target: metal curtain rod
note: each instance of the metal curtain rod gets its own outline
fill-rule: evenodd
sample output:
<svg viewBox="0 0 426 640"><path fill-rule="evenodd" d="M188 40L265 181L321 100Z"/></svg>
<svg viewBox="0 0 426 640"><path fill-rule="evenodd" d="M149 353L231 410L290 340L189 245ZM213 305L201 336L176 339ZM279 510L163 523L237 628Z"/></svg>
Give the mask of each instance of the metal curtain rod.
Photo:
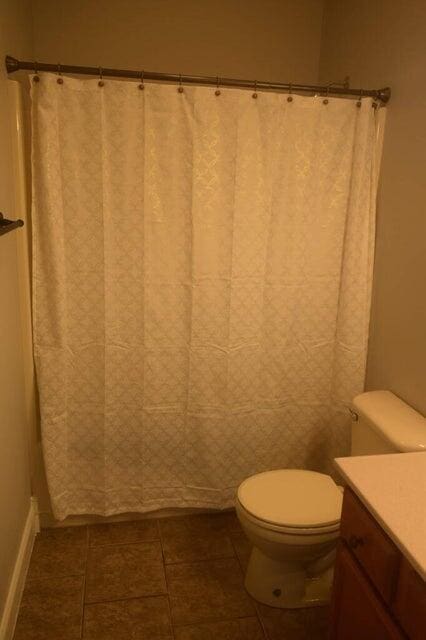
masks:
<svg viewBox="0 0 426 640"><path fill-rule="evenodd" d="M285 91L322 93L340 95L371 97L387 104L390 98L391 92L389 87L378 89L351 89L345 86L336 86L332 83L328 85L310 85L291 83L252 81L240 79L223 78L208 76L198 76L163 73L139 70L140 71L69 65L65 65L19 60L7 55L5 59L6 68L8 73L24 70L37 72L42 71L57 73L63 73L109 77L116 77L171 82L182 84L211 85L225 87L254 88L261 90Z"/></svg>

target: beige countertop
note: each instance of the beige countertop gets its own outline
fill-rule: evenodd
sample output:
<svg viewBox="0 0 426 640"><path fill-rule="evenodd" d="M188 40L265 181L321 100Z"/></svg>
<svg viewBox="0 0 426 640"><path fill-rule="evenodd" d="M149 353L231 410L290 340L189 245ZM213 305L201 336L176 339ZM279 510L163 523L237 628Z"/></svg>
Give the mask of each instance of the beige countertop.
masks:
<svg viewBox="0 0 426 640"><path fill-rule="evenodd" d="M422 578L426 581L426 452L407 453L336 458L335 465L347 483L377 520Z"/></svg>

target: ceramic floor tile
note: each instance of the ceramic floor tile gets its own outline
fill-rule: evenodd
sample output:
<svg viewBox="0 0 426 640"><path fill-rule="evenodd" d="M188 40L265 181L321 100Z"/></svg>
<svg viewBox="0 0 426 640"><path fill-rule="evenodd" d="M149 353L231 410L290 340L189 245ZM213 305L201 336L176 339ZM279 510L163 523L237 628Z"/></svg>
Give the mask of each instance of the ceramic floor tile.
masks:
<svg viewBox="0 0 426 640"><path fill-rule="evenodd" d="M145 520L131 521L112 523L106 523L91 525L88 527L89 533L89 542L91 546L96 546L112 544L131 543L136 543L146 541L151 541L159 539L158 525L156 519L149 519Z"/></svg>
<svg viewBox="0 0 426 640"><path fill-rule="evenodd" d="M252 547L244 532L231 534L231 540L237 556L240 562L243 571L245 572L247 568L251 553Z"/></svg>
<svg viewBox="0 0 426 640"><path fill-rule="evenodd" d="M159 519L159 525L162 538L169 537L173 537L191 535L203 535L212 531L211 517L207 514L202 514L198 515L193 515Z"/></svg>
<svg viewBox="0 0 426 640"><path fill-rule="evenodd" d="M85 605L83 640L128 640L132 638L139 640L173 640L168 602L166 596L155 596L113 602L109 602Z"/></svg>
<svg viewBox="0 0 426 640"><path fill-rule="evenodd" d="M237 516L235 510L229 510L214 514L211 514L211 525L214 529L225 530L228 532L242 532L242 528Z"/></svg>
<svg viewBox="0 0 426 640"><path fill-rule="evenodd" d="M173 623L177 625L192 624L205 621L252 616L256 613L254 606L243 585L243 576L237 559L232 558L203 562L166 565L166 571Z"/></svg>
<svg viewBox="0 0 426 640"><path fill-rule="evenodd" d="M307 637L311 640L327 640L329 636L330 624L330 618L331 614L329 606L322 606L320 607L312 607L305 610L306 614L306 619Z"/></svg>
<svg viewBox="0 0 426 640"><path fill-rule="evenodd" d="M41 539L49 540L64 544L86 543L87 539L87 525L79 525L77 526L55 527L42 528L37 537Z"/></svg>
<svg viewBox="0 0 426 640"><path fill-rule="evenodd" d="M27 581L22 600L14 637L14 640L78 640L81 636L82 608L84 577L74 576L69 577L42 579L35 579Z"/></svg>
<svg viewBox="0 0 426 640"><path fill-rule="evenodd" d="M227 511L215 514L195 514L187 516L159 519L159 523L162 536L204 535L210 533L219 533L226 534L241 530L240 524L234 511Z"/></svg>
<svg viewBox="0 0 426 640"><path fill-rule="evenodd" d="M231 620L205 623L174 628L175 640L264 640L265 637L258 619L254 617Z"/></svg>
<svg viewBox="0 0 426 640"><path fill-rule="evenodd" d="M162 542L164 557L166 564L181 562L190 562L200 560L210 560L210 559L231 557L235 556L234 550L229 537L221 533L214 533L208 532L203 535L194 536L190 534L177 536L163 535Z"/></svg>
<svg viewBox="0 0 426 640"><path fill-rule="evenodd" d="M98 602L102 601L161 594L166 592L164 569L160 542L155 541L129 545L103 546L90 548L87 568L86 589L86 602Z"/></svg>
<svg viewBox="0 0 426 640"><path fill-rule="evenodd" d="M57 577L71 575L83 575L85 571L85 567L87 552L87 527L67 527L65 528L56 528L44 529L37 535L32 553L28 576L30 578L40 578Z"/></svg>
<svg viewBox="0 0 426 640"><path fill-rule="evenodd" d="M327 640L328 634L328 607L313 607L302 609L281 609L269 607L262 604L258 604L258 609L260 618L263 624L269 640Z"/></svg>
<svg viewBox="0 0 426 640"><path fill-rule="evenodd" d="M269 639L270 640L308 640L306 635L305 616L305 609L281 609L265 606L267 605L258 604L259 615Z"/></svg>

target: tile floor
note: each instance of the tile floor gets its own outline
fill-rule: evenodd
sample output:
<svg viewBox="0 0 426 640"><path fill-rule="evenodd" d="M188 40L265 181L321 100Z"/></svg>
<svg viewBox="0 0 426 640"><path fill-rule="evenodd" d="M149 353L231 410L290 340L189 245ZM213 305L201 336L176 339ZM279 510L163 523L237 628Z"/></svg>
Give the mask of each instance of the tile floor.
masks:
<svg viewBox="0 0 426 640"><path fill-rule="evenodd" d="M14 640L189 640L327 640L328 609L323 607L291 611L272 608L256 603L244 590L243 577L250 551L250 546L233 511L218 514L196 515L164 519L137 521L43 530L36 540L15 633Z"/></svg>

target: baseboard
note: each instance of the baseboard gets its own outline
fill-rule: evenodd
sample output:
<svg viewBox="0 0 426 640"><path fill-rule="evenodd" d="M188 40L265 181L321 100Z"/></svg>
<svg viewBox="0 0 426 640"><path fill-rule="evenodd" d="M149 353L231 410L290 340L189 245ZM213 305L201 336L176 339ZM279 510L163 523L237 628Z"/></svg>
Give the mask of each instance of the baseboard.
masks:
<svg viewBox="0 0 426 640"><path fill-rule="evenodd" d="M30 560L35 537L39 530L39 519L36 499L32 497L30 501L30 505L21 540L9 588L3 613L0 624L0 640L12 640L13 636L20 604Z"/></svg>

